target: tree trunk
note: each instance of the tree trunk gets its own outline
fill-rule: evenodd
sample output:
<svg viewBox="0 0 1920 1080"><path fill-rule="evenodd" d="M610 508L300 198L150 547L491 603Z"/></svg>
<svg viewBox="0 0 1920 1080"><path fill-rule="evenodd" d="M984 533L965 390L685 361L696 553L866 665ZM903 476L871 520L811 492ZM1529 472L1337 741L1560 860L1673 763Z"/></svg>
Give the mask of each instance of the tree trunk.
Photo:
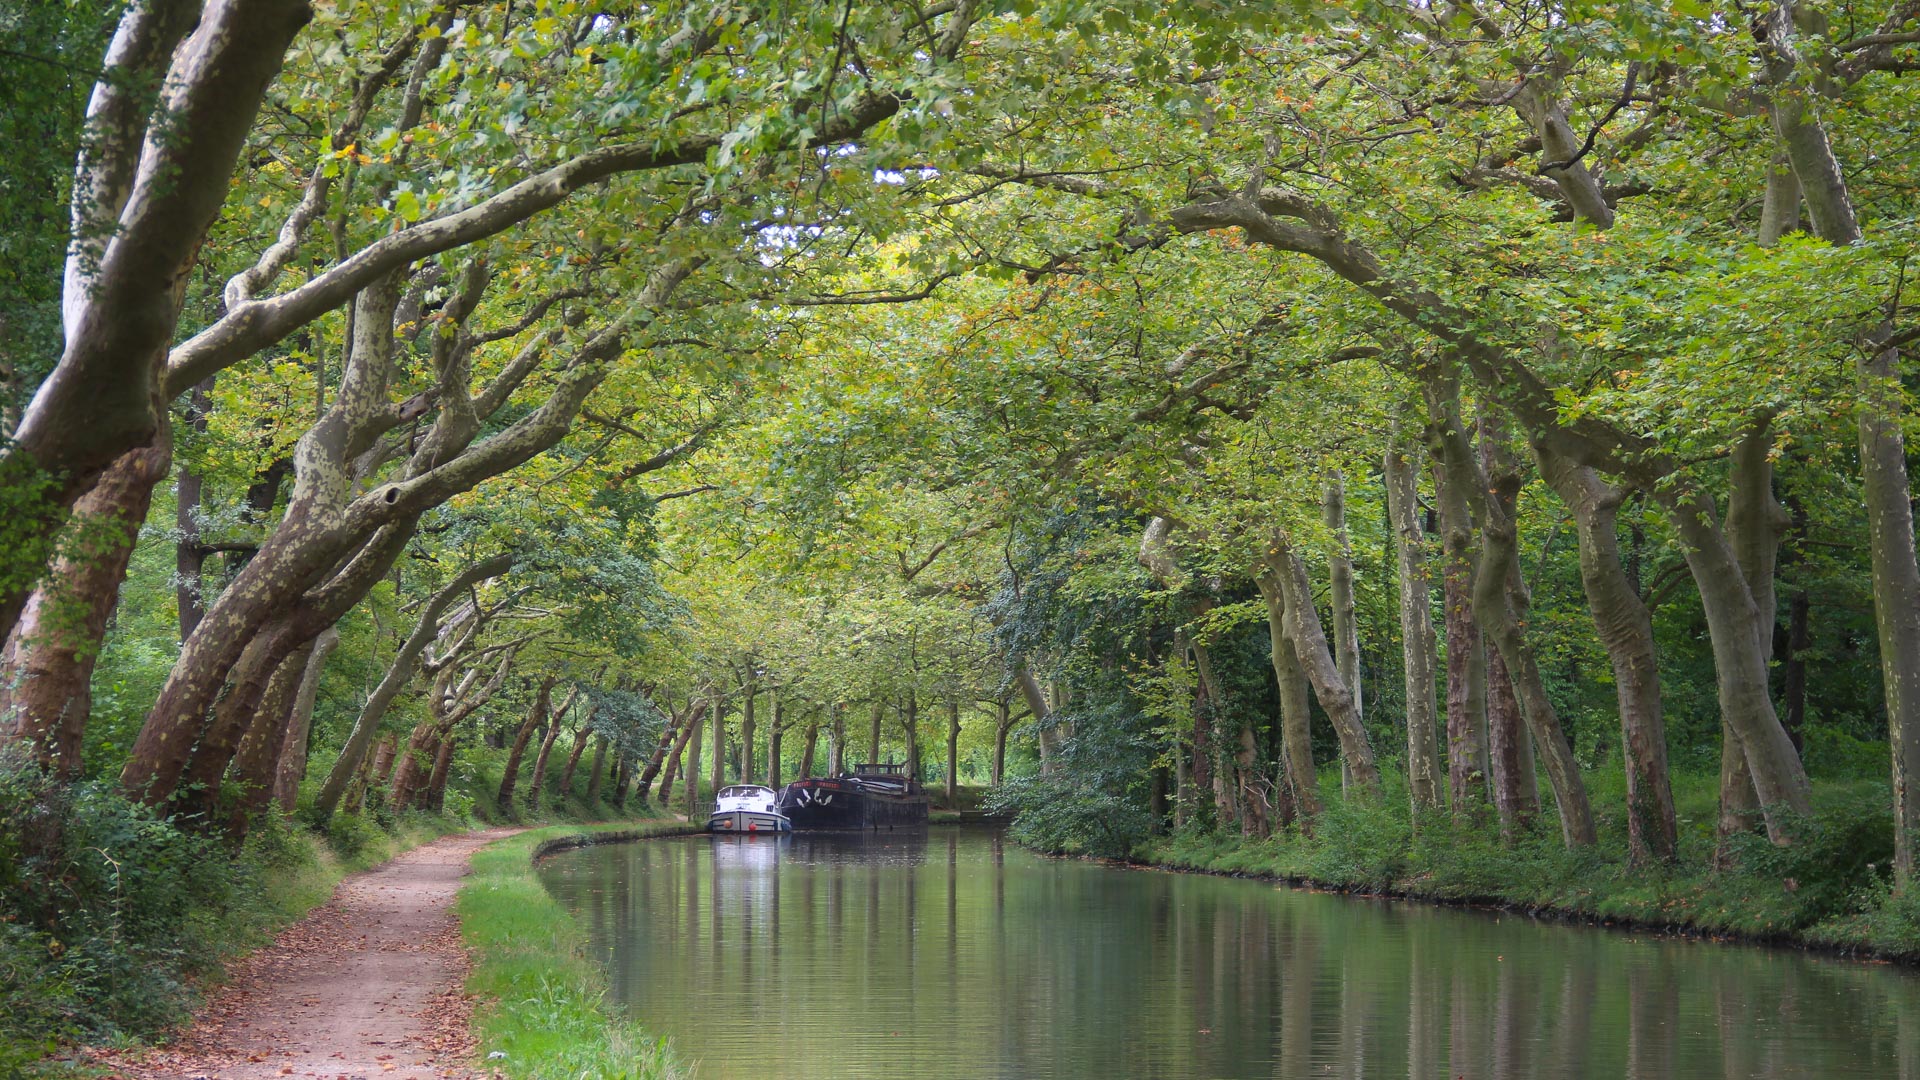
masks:
<svg viewBox="0 0 1920 1080"><path fill-rule="evenodd" d="M1006 743L1012 726L1010 702L1004 698L996 702L996 716L995 739L991 770L991 784L995 789L1002 785L1004 778Z"/></svg>
<svg viewBox="0 0 1920 1080"><path fill-rule="evenodd" d="M1920 767L1920 553L1916 553L1911 484L1905 453L1898 348L1860 348L1855 367L1861 397L1856 416L1863 494L1868 523L1877 630L1889 731L1895 824L1895 887L1905 892L1915 883L1915 843L1920 834L1920 791L1914 790ZM1863 234L1828 131L1810 99L1820 79L1805 77L1796 47L1796 4L1782 1L1753 16L1773 100L1768 113L1804 196L1814 233L1830 244L1846 247L1861 243ZM1769 729L1738 731L1775 841L1786 839L1772 816L1770 785L1789 784L1781 798L1793 799L1792 775L1779 776L1781 750Z"/></svg>
<svg viewBox="0 0 1920 1080"><path fill-rule="evenodd" d="M878 762L880 758L882 723L884 712L884 701L876 699L873 704L871 715L868 762Z"/></svg>
<svg viewBox="0 0 1920 1080"><path fill-rule="evenodd" d="M1280 587L1277 570L1270 565L1255 577L1267 609L1271 660L1277 683L1281 729L1281 747L1286 776L1294 804L1304 828L1310 831L1312 821L1320 812L1317 772L1313 760L1311 738L1311 721L1308 680L1287 627L1286 610L1287 591Z"/></svg>
<svg viewBox="0 0 1920 1080"><path fill-rule="evenodd" d="M385 793L392 778L398 757L398 742L397 735L389 734L381 739L376 746L368 768L362 768L362 775L368 777L372 790L383 793L380 798L385 798Z"/></svg>
<svg viewBox="0 0 1920 1080"><path fill-rule="evenodd" d="M250 821L272 804L275 769L292 726L292 711L315 645L311 643L298 649L280 664L259 704L259 718L249 727L231 764L226 787L233 801L225 823L227 836L236 843L245 838Z"/></svg>
<svg viewBox="0 0 1920 1080"><path fill-rule="evenodd" d="M1490 776L1494 804L1503 835L1509 839L1532 823L1539 811L1536 762L1531 740L1505 664L1496 649L1486 655L1488 692L1487 721L1491 767Z"/></svg>
<svg viewBox="0 0 1920 1080"><path fill-rule="evenodd" d="M533 781L529 789L528 806L537 813L540 805L540 798L547 772L551 752L562 730L562 721L573 705L579 693L577 685L551 714L547 732L540 746L533 769Z"/></svg>
<svg viewBox="0 0 1920 1080"><path fill-rule="evenodd" d="M504 573L512 566L514 556L503 553L468 567L428 598L411 632L400 646L383 677L362 708L334 766L315 801L314 813L322 822L334 812L348 782L359 765L393 701L412 682L422 653L441 633L440 621L449 606L478 584Z"/></svg>
<svg viewBox="0 0 1920 1080"><path fill-rule="evenodd" d="M958 744L960 732L960 706L957 699L948 701L948 718L945 796L947 807L953 810L959 809L959 791L957 774L958 764Z"/></svg>
<svg viewBox="0 0 1920 1080"><path fill-rule="evenodd" d="M175 587L180 641L188 640L204 613L203 588L203 571L206 552L200 526L200 511L203 499L204 478L183 464L176 485L176 543ZM208 429L208 416L211 406L210 395L215 380L211 377L193 387L187 398L186 420L190 429L203 435Z"/></svg>
<svg viewBox="0 0 1920 1080"><path fill-rule="evenodd" d="M406 744L396 756L389 791L389 804L396 812L403 811L414 805L424 787L440 742L432 720L418 723L410 734Z"/></svg>
<svg viewBox="0 0 1920 1080"><path fill-rule="evenodd" d="M1416 470L1398 440L1385 451L1384 472L1389 513L1394 529L1398 570L1406 695L1408 793L1415 816L1442 806L1443 790L1436 717L1436 640L1431 618L1430 581L1419 514Z"/></svg>
<svg viewBox="0 0 1920 1080"><path fill-rule="evenodd" d="M283 722L284 715L265 715L261 707L275 673L316 635L304 633L291 618L270 622L248 647L234 668L235 679L226 696L220 700L191 754L171 801L176 813L195 815L207 827L219 819L222 780L244 737L257 724Z"/></svg>
<svg viewBox="0 0 1920 1080"><path fill-rule="evenodd" d="M660 780L658 803L664 807L669 805L676 776L680 774L680 764L691 742L697 751L696 733L703 725L707 702L703 696L696 702L689 704L689 710L683 717L678 735L673 744L668 756Z"/></svg>
<svg viewBox="0 0 1920 1080"><path fill-rule="evenodd" d="M690 736L683 759L686 767L683 799L685 813L690 823L693 818L698 798L699 776L703 736L705 725L700 723L692 723L690 727ZM666 799L663 793L663 804Z"/></svg>
<svg viewBox="0 0 1920 1080"><path fill-rule="evenodd" d="M1337 470L1329 478L1323 501L1323 519L1334 540L1329 555L1330 590L1329 598L1333 630L1333 650L1340 675L1351 696L1355 715L1364 718L1363 698L1360 677L1360 655L1351 545L1346 518L1346 504L1343 476Z"/></svg>
<svg viewBox="0 0 1920 1080"><path fill-rule="evenodd" d="M1304 563L1297 557L1285 535L1276 529L1271 535L1267 559L1284 594L1287 631L1311 687L1332 722L1342 748L1343 759L1352 772L1355 784L1368 799L1380 796L1381 789L1378 771L1365 731L1330 650L1312 600L1311 588Z"/></svg>
<svg viewBox="0 0 1920 1080"><path fill-rule="evenodd" d="M686 724L700 722L706 704L704 700L692 701L678 716L670 715L652 752L639 777L636 792L640 803L646 803L656 780L660 775L668 753L676 746L676 738ZM576 746L574 757L579 757L579 750ZM581 738L585 738L584 727Z"/></svg>
<svg viewBox="0 0 1920 1080"><path fill-rule="evenodd" d="M1195 783L1212 787L1216 825L1225 827L1237 824L1238 814L1233 749L1226 744L1232 735L1226 724L1224 699L1214 674L1209 650L1190 634L1185 638L1192 654L1198 692L1195 703ZM1195 605L1194 617L1202 616L1214 606L1208 598Z"/></svg>
<svg viewBox="0 0 1920 1080"><path fill-rule="evenodd" d="M583 722L575 733L576 738L563 769L562 775L556 789L557 796L563 801L572 794L572 787L578 764L593 735L589 722ZM659 761L657 757L650 765L657 770ZM656 754L663 756L664 750L656 750ZM643 792L641 798L645 801L647 793Z"/></svg>
<svg viewBox="0 0 1920 1080"><path fill-rule="evenodd" d="M433 768L421 800L421 809L437 814L443 811L445 790L449 779L451 761L458 739L458 734L450 733L441 739L436 751Z"/></svg>
<svg viewBox="0 0 1920 1080"><path fill-rule="evenodd" d="M558 677L550 675L540 681L533 707L517 730L507 758L497 796L497 806L502 814L511 814L520 767L527 745L533 734L540 726L549 722L551 711L551 690Z"/></svg>
<svg viewBox="0 0 1920 1080"><path fill-rule="evenodd" d="M806 726L806 736L798 772L798 778L808 778L813 776L819 729L817 716Z"/></svg>
<svg viewBox="0 0 1920 1080"><path fill-rule="evenodd" d="M782 786L782 744L785 724L782 719L782 703L776 692L770 692L772 699L772 711L769 726L767 761L767 786L778 791ZM876 731L878 714L876 710Z"/></svg>
<svg viewBox="0 0 1920 1080"><path fill-rule="evenodd" d="M1472 605L1475 536L1466 484L1476 482L1475 478L1450 472L1446 464L1449 425L1459 422L1458 409L1446 405L1457 398L1457 383L1430 380L1427 393L1430 416L1428 431L1429 464L1434 480L1438 523L1442 539L1442 571L1444 620L1447 650L1446 733L1450 797L1456 814L1465 814L1477 801L1485 798L1491 765L1487 734L1486 649Z"/></svg>
<svg viewBox="0 0 1920 1080"><path fill-rule="evenodd" d="M1258 765L1258 741L1251 724L1243 721L1239 733L1239 746L1235 757L1239 797L1238 817L1243 835L1263 839L1271 834L1270 802L1267 793L1267 780Z"/></svg>
<svg viewBox="0 0 1920 1080"><path fill-rule="evenodd" d="M631 761L627 751L616 749L611 777L613 786L611 797L611 806L617 811L623 811L629 795L631 775ZM694 785L688 784L690 792Z"/></svg>
<svg viewBox="0 0 1920 1080"><path fill-rule="evenodd" d="M725 783L726 752L725 699L717 700L711 711L712 735L712 759L710 773L710 792L717 793Z"/></svg>
<svg viewBox="0 0 1920 1080"><path fill-rule="evenodd" d="M908 776L916 783L920 779L920 755L917 725L918 706L916 693L910 689L906 693L901 719L905 743L905 756Z"/></svg>
<svg viewBox="0 0 1920 1080"><path fill-rule="evenodd" d="M326 661L338 644L340 636L336 628L330 627L317 638L296 692L296 697L279 759L276 766L273 796L283 813L291 815L296 807L299 785L306 775L312 718L319 688Z"/></svg>
<svg viewBox="0 0 1920 1080"><path fill-rule="evenodd" d="M1782 721L1796 750L1804 755L1804 738L1807 704L1807 665L1806 656L1812 647L1810 623L1810 594L1805 588L1797 588L1788 597L1788 627L1783 660L1784 675Z"/></svg>
<svg viewBox="0 0 1920 1080"><path fill-rule="evenodd" d="M1468 498L1481 523L1481 554L1474 581L1474 613L1499 654L1500 666L1507 674L1535 749L1543 756L1558 809L1563 838L1568 847L1594 844L1597 835L1583 779L1544 685L1535 655L1525 636L1529 602L1519 568L1516 511L1521 476L1506 458L1499 433L1483 414L1480 460L1475 460L1459 416L1456 396L1440 402L1444 414L1436 419L1450 475L1472 479ZM1508 758L1518 758L1522 740L1516 738L1508 748ZM1489 701L1489 729L1494 726L1494 709Z"/></svg>
<svg viewBox="0 0 1920 1080"><path fill-rule="evenodd" d="M597 735L594 740L594 755L591 763L586 800L590 807L599 805L604 773L603 767L608 741L604 735ZM664 805L666 801L663 781L663 791L660 802ZM667 776L670 781L671 772Z"/></svg>
<svg viewBox="0 0 1920 1080"><path fill-rule="evenodd" d="M1650 614L1624 571L1618 550L1617 515L1624 493L1601 479L1593 469L1575 465L1542 447L1535 448L1542 476L1574 513L1577 532L1581 575L1595 629L1610 658L1621 722L1627 786L1627 810L1630 856L1635 863L1670 862L1676 855L1677 825L1670 785L1661 697Z"/></svg>
<svg viewBox="0 0 1920 1080"><path fill-rule="evenodd" d="M845 748L845 707L836 701L831 707L832 726L831 730L832 744L830 767L830 775L837 776L847 773L847 766Z"/></svg>
<svg viewBox="0 0 1920 1080"><path fill-rule="evenodd" d="M1734 550L1717 523L1712 501L1696 490L1661 493L1701 597L1713 650L1722 716L1745 759L1770 837L1777 843L1791 842L1791 832L1785 811L1804 814L1810 811L1810 789L1803 767L1771 704L1766 655L1772 644L1760 641L1765 624ZM1738 771L1737 759L1724 771Z"/></svg>
<svg viewBox="0 0 1920 1080"><path fill-rule="evenodd" d="M168 473L171 445L163 441L155 447L135 450L115 461L74 508L65 545L48 570L42 586L31 593L0 658L0 744L21 743L43 767L68 780L80 775L82 745L92 703L89 683L155 487Z"/></svg>
<svg viewBox="0 0 1920 1080"><path fill-rule="evenodd" d="M750 783L757 757L755 753L756 720L755 713L755 693L750 679L742 688L741 751L735 777L736 783Z"/></svg>

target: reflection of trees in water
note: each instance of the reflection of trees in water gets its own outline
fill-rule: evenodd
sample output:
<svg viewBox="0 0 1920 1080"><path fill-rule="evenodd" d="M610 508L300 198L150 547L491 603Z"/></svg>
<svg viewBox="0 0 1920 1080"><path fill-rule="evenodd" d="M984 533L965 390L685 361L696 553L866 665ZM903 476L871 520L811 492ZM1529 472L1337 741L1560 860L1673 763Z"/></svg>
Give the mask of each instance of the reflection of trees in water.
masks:
<svg viewBox="0 0 1920 1080"><path fill-rule="evenodd" d="M937 830L915 834L807 836L771 840L659 842L561 857L548 879L574 906L603 956L617 946L613 994L660 1031L683 1033L707 1075L881 1075L845 1063L888 1061L926 1079L985 1075L1177 1077L1285 1076L1556 1078L1920 1077L1920 975L1755 948L1659 940L1391 903L1317 896L1251 883L1038 860L987 835ZM728 1011L750 1008L766 1030L714 1030Z"/></svg>

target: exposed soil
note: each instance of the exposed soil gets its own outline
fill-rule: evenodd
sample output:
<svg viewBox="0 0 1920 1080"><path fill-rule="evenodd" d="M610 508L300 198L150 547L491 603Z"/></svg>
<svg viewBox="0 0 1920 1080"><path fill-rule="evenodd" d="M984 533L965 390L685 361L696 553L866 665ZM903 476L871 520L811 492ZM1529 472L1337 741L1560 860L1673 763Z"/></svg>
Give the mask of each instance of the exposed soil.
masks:
<svg viewBox="0 0 1920 1080"><path fill-rule="evenodd" d="M282 1077L381 1080L476 1077L475 1045L468 1028L473 1001L461 990L469 967L452 912L452 902L474 850L520 830L503 828L446 837L341 882L332 899L228 971L230 983L216 992L188 1029L169 1045L140 1052L99 1054L99 1063L126 1080L201 1078L208 1080L278 1080Z"/></svg>

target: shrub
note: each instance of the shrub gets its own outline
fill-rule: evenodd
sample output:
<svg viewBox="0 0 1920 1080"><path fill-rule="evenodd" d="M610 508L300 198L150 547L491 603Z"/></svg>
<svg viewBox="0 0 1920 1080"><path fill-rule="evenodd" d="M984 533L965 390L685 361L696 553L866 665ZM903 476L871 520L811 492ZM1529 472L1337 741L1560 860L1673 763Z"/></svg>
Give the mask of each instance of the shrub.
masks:
<svg viewBox="0 0 1920 1080"><path fill-rule="evenodd" d="M1137 802L1094 786L1077 783L1062 776L1043 775L1009 781L989 796L986 805L990 812L1014 814L1010 832L1018 842L1045 852L1084 854L1102 857L1123 857L1149 835L1150 817Z"/></svg>
<svg viewBox="0 0 1920 1080"><path fill-rule="evenodd" d="M44 1053L49 1039L152 1032L180 1018L187 1004L182 981L217 951L216 919L257 896L257 883L246 865L232 860L215 840L178 830L102 782L60 785L31 764L14 759L0 762L0 968L8 975L0 985L0 1056Z"/></svg>
<svg viewBox="0 0 1920 1080"><path fill-rule="evenodd" d="M1733 847L1742 871L1786 890L1793 926L1802 927L1851 911L1859 910L1867 893L1884 886L1893 852L1893 821L1886 788L1868 784L1836 793L1818 804L1811 816L1792 815L1786 824L1796 843L1778 848L1758 832L1737 837Z"/></svg>

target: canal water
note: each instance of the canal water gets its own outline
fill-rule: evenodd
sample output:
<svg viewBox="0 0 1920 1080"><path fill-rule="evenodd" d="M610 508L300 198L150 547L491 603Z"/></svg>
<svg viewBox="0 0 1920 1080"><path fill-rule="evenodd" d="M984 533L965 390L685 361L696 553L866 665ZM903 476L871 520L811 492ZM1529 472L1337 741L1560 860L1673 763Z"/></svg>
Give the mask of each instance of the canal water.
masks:
<svg viewBox="0 0 1920 1080"><path fill-rule="evenodd" d="M1652 938L1500 915L1302 892L1265 883L1038 858L987 829L940 827L917 833L666 839L566 852L542 864L546 886L577 914L609 972L617 1005L672 1043L703 1080L1027 1078L1401 1077L1534 1078L1859 1078L1920 1080L1920 975L1904 970L1749 947Z"/></svg>

